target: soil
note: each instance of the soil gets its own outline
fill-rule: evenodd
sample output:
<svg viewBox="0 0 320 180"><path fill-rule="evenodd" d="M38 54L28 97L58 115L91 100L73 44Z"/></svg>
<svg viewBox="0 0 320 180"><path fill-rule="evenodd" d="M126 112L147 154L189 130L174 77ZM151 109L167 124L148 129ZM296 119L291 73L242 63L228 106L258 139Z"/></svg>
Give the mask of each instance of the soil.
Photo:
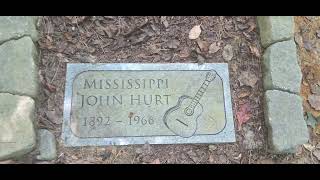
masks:
<svg viewBox="0 0 320 180"><path fill-rule="evenodd" d="M300 147L298 152L293 155L272 155L267 152L266 135L266 128L264 124L261 59L262 50L255 17L251 16L236 16L232 17L214 16L197 17L190 16L186 17L180 16L151 16L132 17L110 16L66 16L64 17L43 17L38 25L41 37L38 43L40 51L39 74L41 78L41 95L38 101L38 128L45 128L54 133L58 142L58 157L55 161L45 162L36 160L34 154L24 158L19 163L142 163L164 164L171 163L217 163L221 164L256 163L319 163L306 148ZM230 80L233 110L236 129L236 143L220 144L148 145L140 145L70 148L64 147L61 140L61 126L62 120L66 67L66 63L221 63L224 62L229 63ZM192 40L188 38L189 31L196 25L200 25L202 31L198 39ZM250 109L245 112L246 118L241 118L241 112L245 104ZM305 17L298 17L304 19L296 22L298 27L303 26ZM223 52L225 46L231 47L233 53ZM299 51L301 57L307 56L302 47ZM239 119L245 119L240 128ZM250 80L245 80L242 76L250 76ZM308 66L303 63L303 67Z"/></svg>

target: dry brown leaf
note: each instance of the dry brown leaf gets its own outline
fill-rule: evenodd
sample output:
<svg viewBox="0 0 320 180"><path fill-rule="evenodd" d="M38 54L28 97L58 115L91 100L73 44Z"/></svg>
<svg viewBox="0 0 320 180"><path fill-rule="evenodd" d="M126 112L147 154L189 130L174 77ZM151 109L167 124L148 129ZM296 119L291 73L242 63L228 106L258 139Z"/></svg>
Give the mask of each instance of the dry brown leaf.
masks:
<svg viewBox="0 0 320 180"><path fill-rule="evenodd" d="M226 61L230 61L233 57L233 47L229 44L224 47L222 55L223 57Z"/></svg>
<svg viewBox="0 0 320 180"><path fill-rule="evenodd" d="M258 78L253 73L246 71L245 71L241 73L238 79L240 83L240 86L246 85L247 86L254 87L258 80Z"/></svg>
<svg viewBox="0 0 320 180"><path fill-rule="evenodd" d="M251 113L250 109L251 107L249 102L248 101L247 103L240 105L236 113L236 117L238 122L238 130L240 130L243 123L247 122L251 117Z"/></svg>
<svg viewBox="0 0 320 180"><path fill-rule="evenodd" d="M200 65L205 63L205 58L203 56L199 55L197 57L198 64L200 64Z"/></svg>
<svg viewBox="0 0 320 180"><path fill-rule="evenodd" d="M209 43L205 41L203 41L199 39L197 39L197 43L199 47L202 52L207 52L209 49Z"/></svg>
<svg viewBox="0 0 320 180"><path fill-rule="evenodd" d="M239 98L243 98L249 96L250 94L250 92L246 91L242 92L241 91L238 95Z"/></svg>
<svg viewBox="0 0 320 180"><path fill-rule="evenodd" d="M249 47L252 54L257 57L260 57L261 55L257 47L253 46L250 45Z"/></svg>
<svg viewBox="0 0 320 180"><path fill-rule="evenodd" d="M316 110L318 110L316 111L320 110L320 96L318 95L309 95L308 100L308 101L311 106L312 107Z"/></svg>
<svg viewBox="0 0 320 180"><path fill-rule="evenodd" d="M303 47L303 40L302 36L298 33L295 33L294 38L294 39L296 43L299 47Z"/></svg>
<svg viewBox="0 0 320 180"><path fill-rule="evenodd" d="M310 89L312 93L316 95L320 95L320 82L313 84L310 85Z"/></svg>
<svg viewBox="0 0 320 180"><path fill-rule="evenodd" d="M170 49L175 49L179 47L180 43L178 40L174 39L167 42L167 47Z"/></svg>
<svg viewBox="0 0 320 180"><path fill-rule="evenodd" d="M248 30L246 31L250 33L252 31L256 28L256 23L252 22L249 22L248 25L250 26Z"/></svg>
<svg viewBox="0 0 320 180"><path fill-rule="evenodd" d="M199 37L201 33L201 29L200 25L197 25L195 26L190 30L189 35L189 39L194 40L192 39L197 39Z"/></svg>
<svg viewBox="0 0 320 180"><path fill-rule="evenodd" d="M316 147L311 144L307 143L308 144L303 144L303 146L305 149L309 151L313 151L315 148Z"/></svg>
<svg viewBox="0 0 320 180"><path fill-rule="evenodd" d="M209 54L213 54L219 51L220 49L220 45L216 42L212 43L209 47Z"/></svg>
<svg viewBox="0 0 320 180"><path fill-rule="evenodd" d="M191 52L188 48L185 48L181 50L178 55L180 58L185 58L189 57Z"/></svg>
<svg viewBox="0 0 320 180"><path fill-rule="evenodd" d="M212 163L214 162L214 158L213 155L210 155L209 158L209 162Z"/></svg>
<svg viewBox="0 0 320 180"><path fill-rule="evenodd" d="M45 84L45 88L51 92L52 94L52 92L56 92L56 86L53 85L47 82Z"/></svg>
<svg viewBox="0 0 320 180"><path fill-rule="evenodd" d="M160 19L161 23L166 27L164 28L168 28L169 24L167 20L166 21L166 16L161 16L161 21Z"/></svg>
<svg viewBox="0 0 320 180"><path fill-rule="evenodd" d="M55 124L61 124L62 123L62 119L60 118L59 117L56 112L57 111L48 111L47 110L46 115L50 121L54 123Z"/></svg>
<svg viewBox="0 0 320 180"><path fill-rule="evenodd" d="M312 154L318 159L316 160L319 160L320 162L320 150L315 150L315 152L314 150Z"/></svg>

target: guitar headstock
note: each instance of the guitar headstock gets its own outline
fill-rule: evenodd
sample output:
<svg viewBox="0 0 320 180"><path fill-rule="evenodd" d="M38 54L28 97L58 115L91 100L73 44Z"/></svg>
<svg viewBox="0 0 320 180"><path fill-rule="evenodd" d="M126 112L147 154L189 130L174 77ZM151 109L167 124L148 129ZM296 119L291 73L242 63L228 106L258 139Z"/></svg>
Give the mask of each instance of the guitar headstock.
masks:
<svg viewBox="0 0 320 180"><path fill-rule="evenodd" d="M209 82L214 80L216 76L216 72L213 70L209 70L211 71L207 73L206 76L206 80L209 81Z"/></svg>

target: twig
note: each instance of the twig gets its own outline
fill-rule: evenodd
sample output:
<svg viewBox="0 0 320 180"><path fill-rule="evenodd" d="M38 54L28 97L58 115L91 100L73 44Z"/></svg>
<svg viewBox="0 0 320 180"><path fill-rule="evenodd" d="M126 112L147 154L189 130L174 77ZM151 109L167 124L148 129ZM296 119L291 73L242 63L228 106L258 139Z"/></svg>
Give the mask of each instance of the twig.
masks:
<svg viewBox="0 0 320 180"><path fill-rule="evenodd" d="M58 61L58 67L57 67L53 77L50 82L51 84L55 78L60 65L60 61Z"/></svg>
<svg viewBox="0 0 320 180"><path fill-rule="evenodd" d="M113 164L114 162L119 155L122 150L119 150L115 157L112 161Z"/></svg>

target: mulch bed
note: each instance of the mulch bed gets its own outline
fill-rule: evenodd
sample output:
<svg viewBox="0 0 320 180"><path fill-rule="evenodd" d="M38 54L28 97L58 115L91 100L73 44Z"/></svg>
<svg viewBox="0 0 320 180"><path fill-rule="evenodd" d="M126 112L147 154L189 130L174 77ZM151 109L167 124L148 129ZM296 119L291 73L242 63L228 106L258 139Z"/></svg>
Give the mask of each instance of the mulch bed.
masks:
<svg viewBox="0 0 320 180"><path fill-rule="evenodd" d="M259 41L259 36L255 17L245 16L226 17L218 16L200 17L166 16L139 17L89 16L68 16L64 17L43 17L39 28L41 37L38 43L41 55L39 72L42 85L38 108L38 127L48 129L54 133L58 141L58 159L52 162L38 162L31 156L24 161L35 163L153 163L157 164L170 163L285 163L298 161L300 156L305 157L307 152L299 151L300 155L271 155L266 152L266 131L264 123L263 105L263 93L261 65L261 58L262 52ZM140 145L72 148L65 148L61 141L61 129L66 68L66 63L216 63L222 63L223 61L229 64L231 91L234 117L236 128L236 143L210 145L206 144L178 145ZM200 25L202 31L199 38L193 40L188 37L189 32L195 25Z"/></svg>

